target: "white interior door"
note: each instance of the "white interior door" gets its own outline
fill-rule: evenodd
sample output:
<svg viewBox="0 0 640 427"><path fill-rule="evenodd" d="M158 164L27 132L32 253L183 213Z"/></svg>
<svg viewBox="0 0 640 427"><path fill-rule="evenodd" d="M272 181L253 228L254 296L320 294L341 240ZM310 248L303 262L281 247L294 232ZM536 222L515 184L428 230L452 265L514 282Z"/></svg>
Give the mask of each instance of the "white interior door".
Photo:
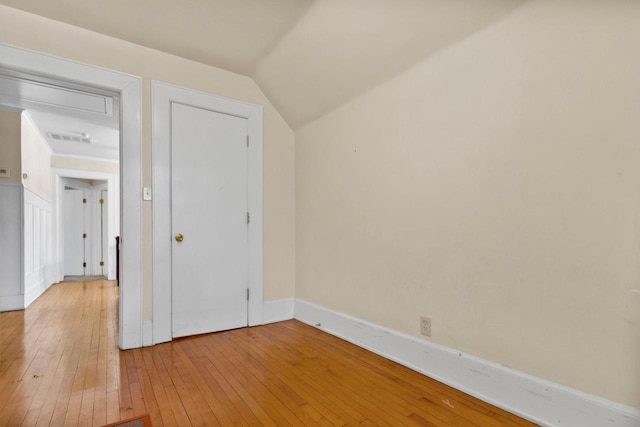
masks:
<svg viewBox="0 0 640 427"><path fill-rule="evenodd" d="M87 267L86 274L91 275L105 275L107 272L107 256L106 237L108 233L107 227L108 203L107 191L100 188L105 184L100 184L96 185L92 185L88 191L86 191L89 209L89 213L86 228L88 231L88 237L85 243L91 250L86 252L88 269Z"/></svg>
<svg viewBox="0 0 640 427"><path fill-rule="evenodd" d="M64 275L85 275L85 270L84 266L85 258L85 242L83 236L85 232L84 226L85 220L85 216L84 191L75 189L64 190Z"/></svg>
<svg viewBox="0 0 640 427"><path fill-rule="evenodd" d="M173 240L172 253L172 332L174 337L204 333L247 326L248 260L247 181L247 119L191 106L173 103L171 107L171 216Z"/></svg>

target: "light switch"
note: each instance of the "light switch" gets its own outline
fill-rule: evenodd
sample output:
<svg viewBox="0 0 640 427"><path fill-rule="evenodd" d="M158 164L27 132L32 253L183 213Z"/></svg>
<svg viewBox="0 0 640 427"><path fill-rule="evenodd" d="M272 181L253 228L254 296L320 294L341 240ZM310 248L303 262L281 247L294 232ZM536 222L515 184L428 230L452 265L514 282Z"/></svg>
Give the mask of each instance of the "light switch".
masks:
<svg viewBox="0 0 640 427"><path fill-rule="evenodd" d="M144 201L148 201L152 200L152 197L151 188L147 187L144 187L143 190L143 199Z"/></svg>

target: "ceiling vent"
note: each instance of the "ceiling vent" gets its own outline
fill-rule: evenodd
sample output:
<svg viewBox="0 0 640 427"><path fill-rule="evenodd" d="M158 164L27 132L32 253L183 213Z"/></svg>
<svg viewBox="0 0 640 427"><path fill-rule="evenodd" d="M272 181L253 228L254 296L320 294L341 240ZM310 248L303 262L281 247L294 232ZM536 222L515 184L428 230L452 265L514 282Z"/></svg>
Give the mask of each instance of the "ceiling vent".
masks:
<svg viewBox="0 0 640 427"><path fill-rule="evenodd" d="M48 132L47 135L48 138L54 141L61 141L72 142L85 143L89 144L93 142L88 134L66 134L60 133Z"/></svg>

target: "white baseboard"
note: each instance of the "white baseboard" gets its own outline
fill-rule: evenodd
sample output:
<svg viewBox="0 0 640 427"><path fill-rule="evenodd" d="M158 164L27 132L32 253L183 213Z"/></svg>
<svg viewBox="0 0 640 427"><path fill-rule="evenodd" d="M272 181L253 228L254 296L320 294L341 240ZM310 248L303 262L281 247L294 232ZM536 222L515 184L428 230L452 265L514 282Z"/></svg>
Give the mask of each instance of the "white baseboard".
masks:
<svg viewBox="0 0 640 427"><path fill-rule="evenodd" d="M448 385L543 426L620 427L640 427L640 410L592 395L555 383L415 337L385 328L296 298L295 303L295 318L424 374Z"/></svg>
<svg viewBox="0 0 640 427"><path fill-rule="evenodd" d="M28 307L28 306L45 292L52 284L56 282L53 275L49 274L48 276L38 281L30 286L26 291L24 297L24 308Z"/></svg>
<svg viewBox="0 0 640 427"><path fill-rule="evenodd" d="M0 312L8 311L21 310L25 308L24 303L24 295L12 295L10 296L6 296L0 297Z"/></svg>
<svg viewBox="0 0 640 427"><path fill-rule="evenodd" d="M263 304L263 314L262 312L263 319L262 323L265 324L278 322L293 319L294 317L294 299L292 298L278 300L265 302Z"/></svg>
<svg viewBox="0 0 640 427"><path fill-rule="evenodd" d="M145 348L147 346L151 346L154 344L153 339L153 325L152 320L144 320L143 323L142 340L142 344Z"/></svg>

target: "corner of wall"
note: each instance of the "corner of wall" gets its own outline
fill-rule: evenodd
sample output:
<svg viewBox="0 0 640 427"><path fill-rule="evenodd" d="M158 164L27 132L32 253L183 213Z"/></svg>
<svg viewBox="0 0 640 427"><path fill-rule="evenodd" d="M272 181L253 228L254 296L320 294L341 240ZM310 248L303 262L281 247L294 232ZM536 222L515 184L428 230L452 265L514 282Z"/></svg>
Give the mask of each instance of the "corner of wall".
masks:
<svg viewBox="0 0 640 427"><path fill-rule="evenodd" d="M636 427L640 424L640 410L589 394L543 379L440 345L392 330L300 299L295 299L295 319L320 329L410 368L461 391L543 426L570 426L593 427L615 426Z"/></svg>

